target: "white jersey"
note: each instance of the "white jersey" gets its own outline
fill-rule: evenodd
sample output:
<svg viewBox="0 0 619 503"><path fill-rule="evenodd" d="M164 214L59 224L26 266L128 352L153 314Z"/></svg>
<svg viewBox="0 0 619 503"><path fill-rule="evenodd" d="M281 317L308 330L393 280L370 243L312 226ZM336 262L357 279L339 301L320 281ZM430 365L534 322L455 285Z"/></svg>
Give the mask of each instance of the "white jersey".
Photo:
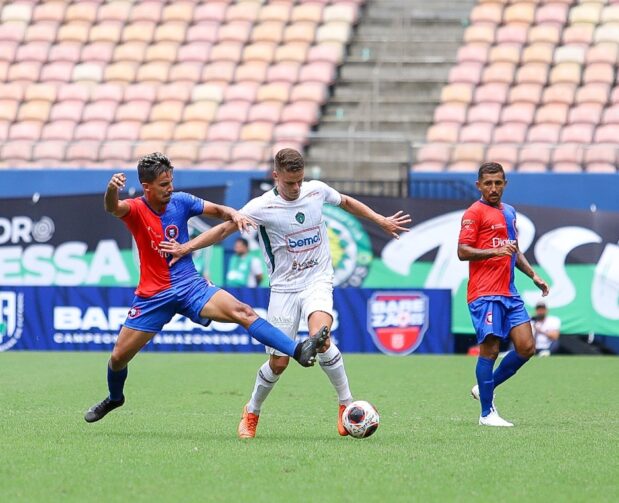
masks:
<svg viewBox="0 0 619 503"><path fill-rule="evenodd" d="M265 260L268 266L271 289L276 292L291 292L302 291L316 281L333 281L333 269L326 226L322 211L323 204L339 205L341 201L341 194L321 181L309 181L302 184L299 197L293 201L287 201L280 196L276 188L248 202L240 211L251 218L259 225L260 243Z"/></svg>

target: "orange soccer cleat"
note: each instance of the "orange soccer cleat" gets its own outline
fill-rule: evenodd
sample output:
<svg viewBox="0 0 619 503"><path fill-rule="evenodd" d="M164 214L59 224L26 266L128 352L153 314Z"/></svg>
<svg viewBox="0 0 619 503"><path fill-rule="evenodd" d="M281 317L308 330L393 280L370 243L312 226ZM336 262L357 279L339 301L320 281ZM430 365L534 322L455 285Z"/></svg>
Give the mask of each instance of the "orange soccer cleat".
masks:
<svg viewBox="0 0 619 503"><path fill-rule="evenodd" d="M257 425L259 420L259 416L255 414L249 412L246 404L243 409L242 417L238 427L238 434L239 438L254 438L256 434Z"/></svg>
<svg viewBox="0 0 619 503"><path fill-rule="evenodd" d="M347 430L345 428L342 421L342 417L343 413L346 408L346 405L339 404L338 420L337 427L339 435L342 436L348 436L349 434Z"/></svg>

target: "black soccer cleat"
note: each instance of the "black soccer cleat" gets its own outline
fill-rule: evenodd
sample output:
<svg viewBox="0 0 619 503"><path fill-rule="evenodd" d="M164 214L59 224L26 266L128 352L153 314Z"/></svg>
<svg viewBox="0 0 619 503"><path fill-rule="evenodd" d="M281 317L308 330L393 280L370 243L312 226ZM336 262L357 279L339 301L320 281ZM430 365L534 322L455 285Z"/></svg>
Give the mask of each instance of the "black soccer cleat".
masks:
<svg viewBox="0 0 619 503"><path fill-rule="evenodd" d="M323 326L314 336L311 336L301 343L298 344L295 350L294 358L298 363L304 367L310 367L315 364L317 352L323 348L329 335L329 329L327 326Z"/></svg>
<svg viewBox="0 0 619 503"><path fill-rule="evenodd" d="M85 413L84 418L86 422L90 423L98 421L102 419L106 415L113 410L121 406L125 403L124 395L121 400L117 400L113 401L108 397L93 406Z"/></svg>

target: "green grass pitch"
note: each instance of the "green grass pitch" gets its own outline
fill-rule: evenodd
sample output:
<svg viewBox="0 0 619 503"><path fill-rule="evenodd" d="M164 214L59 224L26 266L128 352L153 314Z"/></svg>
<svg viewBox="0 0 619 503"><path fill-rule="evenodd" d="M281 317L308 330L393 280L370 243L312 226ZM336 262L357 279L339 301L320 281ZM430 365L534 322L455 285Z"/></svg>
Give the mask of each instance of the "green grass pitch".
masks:
<svg viewBox="0 0 619 503"><path fill-rule="evenodd" d="M615 358L557 357L531 360L514 378L498 389L497 405L503 416L517 425L512 430L477 427L478 404L468 396L474 377L475 358L460 356L416 356L397 358L375 355L346 355L346 363L354 396L374 402L381 414L381 425L375 436L361 441L336 435L336 398L325 376L317 367L306 370L292 364L264 406L256 440L240 441L235 437L240 412L251 391L256 370L265 359L264 355L201 354L140 354L131 365L126 388L127 404L96 424L86 424L82 417L85 410L106 395L105 370L107 353L39 353L0 353L0 493L2 501L170 501L325 502L356 501L389 503L399 501L543 501L619 501L619 360Z"/></svg>

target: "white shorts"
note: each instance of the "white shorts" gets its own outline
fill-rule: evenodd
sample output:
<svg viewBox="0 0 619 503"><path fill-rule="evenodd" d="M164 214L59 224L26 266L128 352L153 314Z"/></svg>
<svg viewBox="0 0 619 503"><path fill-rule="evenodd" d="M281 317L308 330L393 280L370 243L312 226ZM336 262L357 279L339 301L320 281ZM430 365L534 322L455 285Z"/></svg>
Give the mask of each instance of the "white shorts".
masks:
<svg viewBox="0 0 619 503"><path fill-rule="evenodd" d="M269 322L294 340L299 330L307 330L307 323L310 315L315 312L321 311L333 316L333 285L329 282L320 282L309 287L305 290L297 292L271 292L267 316ZM266 352L271 355L282 356L287 356L271 347L265 346Z"/></svg>

